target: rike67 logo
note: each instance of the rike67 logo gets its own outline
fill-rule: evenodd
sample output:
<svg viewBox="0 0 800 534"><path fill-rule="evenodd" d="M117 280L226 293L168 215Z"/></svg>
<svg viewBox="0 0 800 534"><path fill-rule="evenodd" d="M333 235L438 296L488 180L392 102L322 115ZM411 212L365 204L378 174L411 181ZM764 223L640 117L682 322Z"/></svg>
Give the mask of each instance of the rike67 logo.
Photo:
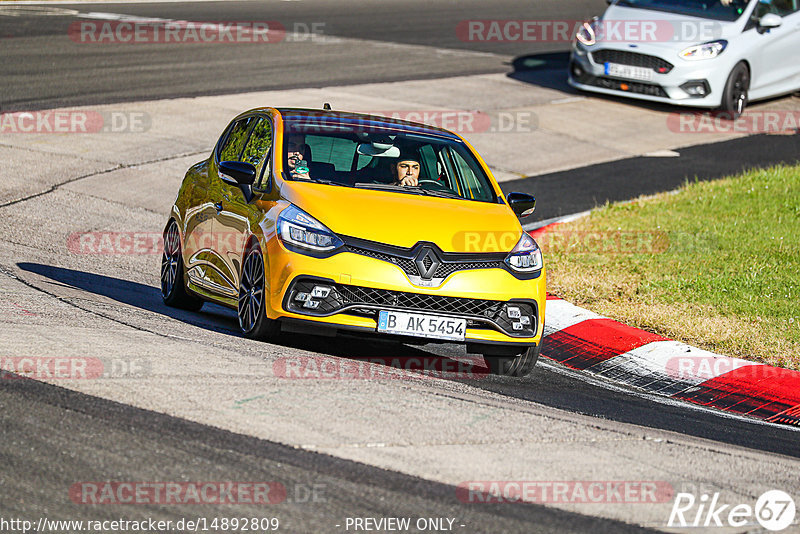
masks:
<svg viewBox="0 0 800 534"><path fill-rule="evenodd" d="M703 494L698 498L692 493L678 493L675 498L667 526L672 527L741 527L752 525L756 522L769 531L781 531L793 524L796 510L794 501L790 495L780 490L769 490L761 495L754 505L743 503L734 505L721 501L718 491L712 495Z"/></svg>

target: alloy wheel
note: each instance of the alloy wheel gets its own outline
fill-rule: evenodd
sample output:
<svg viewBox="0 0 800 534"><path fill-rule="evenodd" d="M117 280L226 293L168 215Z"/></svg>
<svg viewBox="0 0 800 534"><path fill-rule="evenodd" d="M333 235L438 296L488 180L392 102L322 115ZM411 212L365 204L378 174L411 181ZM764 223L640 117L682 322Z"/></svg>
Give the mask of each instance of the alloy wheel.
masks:
<svg viewBox="0 0 800 534"><path fill-rule="evenodd" d="M255 327L263 308L264 268L262 258L257 248L248 253L243 266L238 299L238 316L241 329L245 332L251 332Z"/></svg>

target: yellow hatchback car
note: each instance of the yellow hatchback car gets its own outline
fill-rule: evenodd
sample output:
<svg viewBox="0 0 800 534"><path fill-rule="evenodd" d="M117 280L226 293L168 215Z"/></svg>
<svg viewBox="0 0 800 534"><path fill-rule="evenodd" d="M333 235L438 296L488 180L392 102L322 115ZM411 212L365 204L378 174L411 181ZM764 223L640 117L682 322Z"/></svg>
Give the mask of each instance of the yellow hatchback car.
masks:
<svg viewBox="0 0 800 534"><path fill-rule="evenodd" d="M187 171L165 229L161 277L162 300L168 305L197 311L206 300L236 309L243 334L264 339L283 331L330 335L342 331L370 333L412 343L444 342L464 344L469 353L482 354L491 372L519 377L530 373L538 358L543 331L546 295L544 266L538 244L522 229L519 218L533 212L534 197L516 192L505 197L482 159L461 136L439 128L380 117L326 110L257 108L237 116L223 132L210 156Z"/></svg>

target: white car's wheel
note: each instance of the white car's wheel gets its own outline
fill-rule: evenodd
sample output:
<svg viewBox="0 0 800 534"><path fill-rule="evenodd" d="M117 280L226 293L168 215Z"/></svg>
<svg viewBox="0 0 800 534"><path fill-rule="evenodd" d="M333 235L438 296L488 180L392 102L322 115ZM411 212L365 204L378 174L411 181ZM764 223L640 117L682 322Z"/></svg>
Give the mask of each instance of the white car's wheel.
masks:
<svg viewBox="0 0 800 534"><path fill-rule="evenodd" d="M748 94L750 83L750 73L746 63L740 62L734 67L729 76L724 89L720 110L725 116L731 120L738 118L744 111L748 102Z"/></svg>

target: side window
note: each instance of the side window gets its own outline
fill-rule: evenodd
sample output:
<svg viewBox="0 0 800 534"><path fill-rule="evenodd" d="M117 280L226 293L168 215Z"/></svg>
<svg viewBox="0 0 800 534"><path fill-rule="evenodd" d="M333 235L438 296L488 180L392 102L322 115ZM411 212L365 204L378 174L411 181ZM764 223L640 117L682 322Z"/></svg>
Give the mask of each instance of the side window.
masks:
<svg viewBox="0 0 800 534"><path fill-rule="evenodd" d="M797 0L759 0L758 4L754 13L756 19L760 18L769 13L776 14L780 16L786 16L798 10Z"/></svg>
<svg viewBox="0 0 800 534"><path fill-rule="evenodd" d="M241 161L253 164L256 168L256 174L257 178L254 187L261 189L266 188L269 182L269 172L265 170L269 167L270 151L272 144L272 128L270 120L265 117L258 117L242 153Z"/></svg>
<svg viewBox="0 0 800 534"><path fill-rule="evenodd" d="M246 137L254 117L247 117L236 122L229 130L225 140L220 149L218 157L220 161L234 161L238 160Z"/></svg>
<svg viewBox="0 0 800 534"><path fill-rule="evenodd" d="M421 166L421 177L428 177L426 178L435 180L439 177L437 156L434 148L430 145L425 145L420 148L419 152L422 159Z"/></svg>
<svg viewBox="0 0 800 534"><path fill-rule="evenodd" d="M459 152L451 148L450 152L453 162L455 165L462 196L472 199L486 201L491 200L494 196L486 183L478 177L479 171L476 175L476 169L473 169L469 162L466 161Z"/></svg>

